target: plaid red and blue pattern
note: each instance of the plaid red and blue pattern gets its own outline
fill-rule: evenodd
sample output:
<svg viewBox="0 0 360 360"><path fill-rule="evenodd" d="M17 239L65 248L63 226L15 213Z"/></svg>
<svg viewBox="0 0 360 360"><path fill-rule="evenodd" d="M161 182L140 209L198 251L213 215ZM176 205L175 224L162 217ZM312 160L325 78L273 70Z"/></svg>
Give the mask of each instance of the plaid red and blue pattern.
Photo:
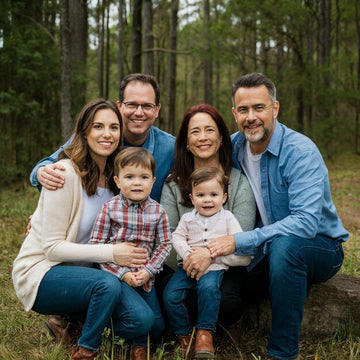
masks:
<svg viewBox="0 0 360 360"><path fill-rule="evenodd" d="M152 276L150 280L143 287L145 291L150 291L154 283L154 278L162 269L171 249L171 235L169 223L166 213L162 206L157 202L149 197L141 203L133 202L119 194L104 204L102 209L98 215L94 225L89 243L92 244L103 244L127 242L131 242L148 250L150 259L144 267ZM130 268L118 265L114 263L103 263L99 266L104 270L111 272L119 278L122 279L126 272L130 271L135 272L140 270L140 268Z"/></svg>

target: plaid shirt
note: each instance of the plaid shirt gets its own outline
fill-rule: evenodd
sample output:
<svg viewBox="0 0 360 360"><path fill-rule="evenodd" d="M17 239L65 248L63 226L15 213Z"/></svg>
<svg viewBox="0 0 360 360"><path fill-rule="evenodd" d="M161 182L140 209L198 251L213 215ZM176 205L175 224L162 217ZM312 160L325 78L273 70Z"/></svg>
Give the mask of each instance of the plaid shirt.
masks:
<svg viewBox="0 0 360 360"><path fill-rule="evenodd" d="M171 249L171 234L168 219L165 211L161 205L149 197L141 203L133 202L119 194L104 204L102 209L98 215L93 228L89 243L94 244L133 242L139 247L147 248L150 259L144 267L152 276L148 282L143 285L144 291L150 291L154 283L154 276L161 271ZM99 264L101 268L110 272L122 279L125 274L130 271L135 272L140 270L140 268L130 268L118 265L112 262Z"/></svg>

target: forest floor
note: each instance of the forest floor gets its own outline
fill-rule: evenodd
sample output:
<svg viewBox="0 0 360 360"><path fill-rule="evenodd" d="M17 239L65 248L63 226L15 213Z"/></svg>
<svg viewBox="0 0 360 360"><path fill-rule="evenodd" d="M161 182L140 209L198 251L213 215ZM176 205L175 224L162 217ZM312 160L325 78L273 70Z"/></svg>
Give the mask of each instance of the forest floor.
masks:
<svg viewBox="0 0 360 360"><path fill-rule="evenodd" d="M61 360L70 359L68 350L52 343L44 326L45 317L32 312L26 313L14 293L11 278L11 271L12 263L22 243L28 218L35 208L38 197L38 191L23 183L0 189L0 285L1 289L0 298L0 360ZM348 274L360 276L360 157L349 154L344 154L332 161L326 161L329 171L333 199L343 223L350 233L350 239L344 245L345 259L341 272ZM360 333L350 324L341 328L331 337L318 339L301 334L299 360L351 360L360 359ZM214 336L218 360L262 360L266 359L265 350L268 333L263 330L253 330L243 331L235 328L227 332L221 329ZM174 336L166 334L163 344L152 351L150 360L179 360ZM125 345L119 346L111 346L105 339L97 360L128 360L128 350Z"/></svg>

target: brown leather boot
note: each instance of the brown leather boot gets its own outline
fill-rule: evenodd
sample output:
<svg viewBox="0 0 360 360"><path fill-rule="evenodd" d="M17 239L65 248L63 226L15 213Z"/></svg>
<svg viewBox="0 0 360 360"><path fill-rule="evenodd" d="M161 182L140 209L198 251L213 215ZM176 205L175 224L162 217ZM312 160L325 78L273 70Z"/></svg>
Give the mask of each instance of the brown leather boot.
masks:
<svg viewBox="0 0 360 360"><path fill-rule="evenodd" d="M194 354L194 358L197 359L214 359L215 357L214 352L213 339L211 331L207 330L199 329L197 331L196 338Z"/></svg>
<svg viewBox="0 0 360 360"><path fill-rule="evenodd" d="M181 358L185 358L187 353L190 355L191 351L190 352L191 342L191 335L189 334L185 335L178 335L177 337L180 347Z"/></svg>
<svg viewBox="0 0 360 360"><path fill-rule="evenodd" d="M95 358L96 352L93 351L77 345L72 348L71 356L71 360L94 360Z"/></svg>
<svg viewBox="0 0 360 360"><path fill-rule="evenodd" d="M66 318L65 317L54 315L56 316L51 316L46 322L45 320L45 325L47 328L49 332L54 338L57 343L61 343L65 345L70 346L76 344L76 340L75 338L74 340L69 331L70 322L66 320Z"/></svg>
<svg viewBox="0 0 360 360"><path fill-rule="evenodd" d="M133 360L147 360L147 348L143 346L133 346L132 348L131 346L130 359Z"/></svg>

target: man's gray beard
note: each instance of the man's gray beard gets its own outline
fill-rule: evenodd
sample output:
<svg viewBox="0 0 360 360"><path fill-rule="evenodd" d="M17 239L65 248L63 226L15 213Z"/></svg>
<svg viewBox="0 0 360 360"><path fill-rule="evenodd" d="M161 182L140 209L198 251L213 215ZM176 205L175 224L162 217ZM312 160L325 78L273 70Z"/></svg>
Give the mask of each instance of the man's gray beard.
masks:
<svg viewBox="0 0 360 360"><path fill-rule="evenodd" d="M248 143L254 143L254 144L262 142L267 140L269 137L273 129L274 125L274 119L273 117L272 122L269 128L264 128L264 133L262 137L256 140L252 140L249 136L245 135L246 140L250 142Z"/></svg>

